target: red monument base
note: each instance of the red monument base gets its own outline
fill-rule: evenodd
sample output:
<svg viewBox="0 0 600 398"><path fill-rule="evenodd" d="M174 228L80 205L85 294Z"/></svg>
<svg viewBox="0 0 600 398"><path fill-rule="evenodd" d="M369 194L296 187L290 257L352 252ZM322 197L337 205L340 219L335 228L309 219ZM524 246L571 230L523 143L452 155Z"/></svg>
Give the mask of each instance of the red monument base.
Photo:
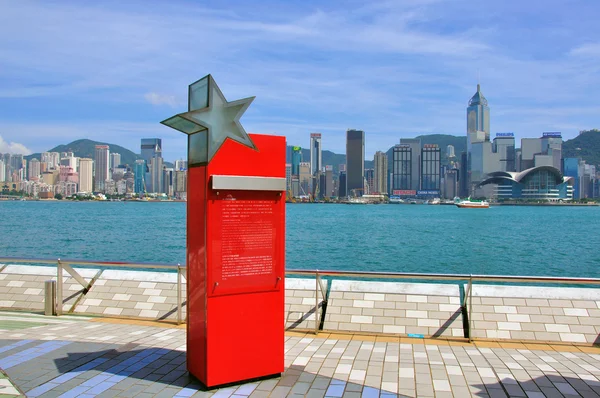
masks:
<svg viewBox="0 0 600 398"><path fill-rule="evenodd" d="M284 137L249 134L257 150L227 139L207 165L190 166L188 170L187 234L187 308L188 314L187 337L187 365L189 372L210 388L216 386L282 373L284 369L284 282L285 260L285 157L286 143Z"/></svg>

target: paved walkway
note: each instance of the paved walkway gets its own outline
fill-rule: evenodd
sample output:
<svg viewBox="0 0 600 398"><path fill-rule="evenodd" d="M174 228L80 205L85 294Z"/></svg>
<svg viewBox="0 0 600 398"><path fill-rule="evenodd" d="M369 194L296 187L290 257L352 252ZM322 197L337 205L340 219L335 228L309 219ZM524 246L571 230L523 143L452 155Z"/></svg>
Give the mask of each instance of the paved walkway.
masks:
<svg viewBox="0 0 600 398"><path fill-rule="evenodd" d="M29 397L73 397L77 396L164 397L212 396L217 397L281 397L286 396L331 397L507 397L600 397L600 349L587 347L483 343L477 345L408 339L324 334L317 337L293 333L286 335L286 370L282 377L218 390L201 391L195 381L187 374L185 364L185 329L140 322L113 321L74 317L53 318L13 313L0 313L0 366L16 386Z"/></svg>

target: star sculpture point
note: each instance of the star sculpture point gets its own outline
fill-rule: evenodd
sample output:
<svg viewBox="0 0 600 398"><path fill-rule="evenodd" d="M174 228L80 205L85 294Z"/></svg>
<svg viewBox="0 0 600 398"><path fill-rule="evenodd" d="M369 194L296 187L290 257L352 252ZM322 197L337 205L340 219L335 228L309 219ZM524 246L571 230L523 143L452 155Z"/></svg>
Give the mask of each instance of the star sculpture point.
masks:
<svg viewBox="0 0 600 398"><path fill-rule="evenodd" d="M208 163L228 138L252 149L257 150L255 145L241 124L240 119L255 97L251 97L229 102L225 98L223 94L213 79L211 75L208 75L189 86L188 111L174 116L161 122L166 125L189 135L189 156L191 162L200 163Z"/></svg>

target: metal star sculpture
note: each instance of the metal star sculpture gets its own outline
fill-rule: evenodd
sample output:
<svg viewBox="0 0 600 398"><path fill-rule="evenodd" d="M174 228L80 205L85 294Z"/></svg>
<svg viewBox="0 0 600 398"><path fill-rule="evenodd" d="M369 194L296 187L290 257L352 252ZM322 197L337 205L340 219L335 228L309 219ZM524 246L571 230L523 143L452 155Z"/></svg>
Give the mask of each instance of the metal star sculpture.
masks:
<svg viewBox="0 0 600 398"><path fill-rule="evenodd" d="M188 150L188 157L189 165L208 164L227 138L231 139L256 151L256 147L244 129L239 120L255 97L251 97L230 102L227 101L211 75L208 75L189 86L188 101L188 112L178 114L160 123L189 135Z"/></svg>

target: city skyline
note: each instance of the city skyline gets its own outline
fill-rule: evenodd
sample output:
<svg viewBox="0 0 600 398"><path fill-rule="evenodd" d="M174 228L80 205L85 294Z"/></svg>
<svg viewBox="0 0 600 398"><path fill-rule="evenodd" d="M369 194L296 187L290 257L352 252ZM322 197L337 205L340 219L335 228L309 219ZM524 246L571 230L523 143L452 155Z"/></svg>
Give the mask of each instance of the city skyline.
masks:
<svg viewBox="0 0 600 398"><path fill-rule="evenodd" d="M290 143L303 145L306 132L317 131L323 133L323 147L343 154L344 133L349 127L366 131L365 157L371 159L377 150L392 147L399 139L430 133L464 134L464 107L479 80L494 109L490 132L514 132L517 139L530 136L532 131L562 131L565 140L576 136L578 131L593 128L600 100L592 97L584 105L577 101L583 93L597 90L600 80L594 72L600 50L598 39L584 27L600 16L599 8L580 0L566 6L555 0L543 4L508 2L497 4L420 0L401 4L387 3L364 5L355 2L343 8L333 3L321 3L317 6L291 2L274 7L269 2L254 6L235 2L236 13L213 4L211 10L196 4L180 2L141 7L136 2L101 8L76 2L42 3L25 1L2 6L0 31L15 38L11 45L2 44L3 87L0 93L0 152L15 151L22 146L34 152L46 150L54 137L67 142L79 137L120 142L131 149L141 137L163 137L167 160L185 157L185 139L157 124L185 100L186 91L179 89L205 73L213 73L231 98L257 95L257 99L242 121L250 132L284 134ZM179 51L187 41L210 35L212 41L201 58ZM240 65L226 71L224 65ZM243 64L233 62L233 58L245 60ZM361 112L350 111L360 105Z"/></svg>

